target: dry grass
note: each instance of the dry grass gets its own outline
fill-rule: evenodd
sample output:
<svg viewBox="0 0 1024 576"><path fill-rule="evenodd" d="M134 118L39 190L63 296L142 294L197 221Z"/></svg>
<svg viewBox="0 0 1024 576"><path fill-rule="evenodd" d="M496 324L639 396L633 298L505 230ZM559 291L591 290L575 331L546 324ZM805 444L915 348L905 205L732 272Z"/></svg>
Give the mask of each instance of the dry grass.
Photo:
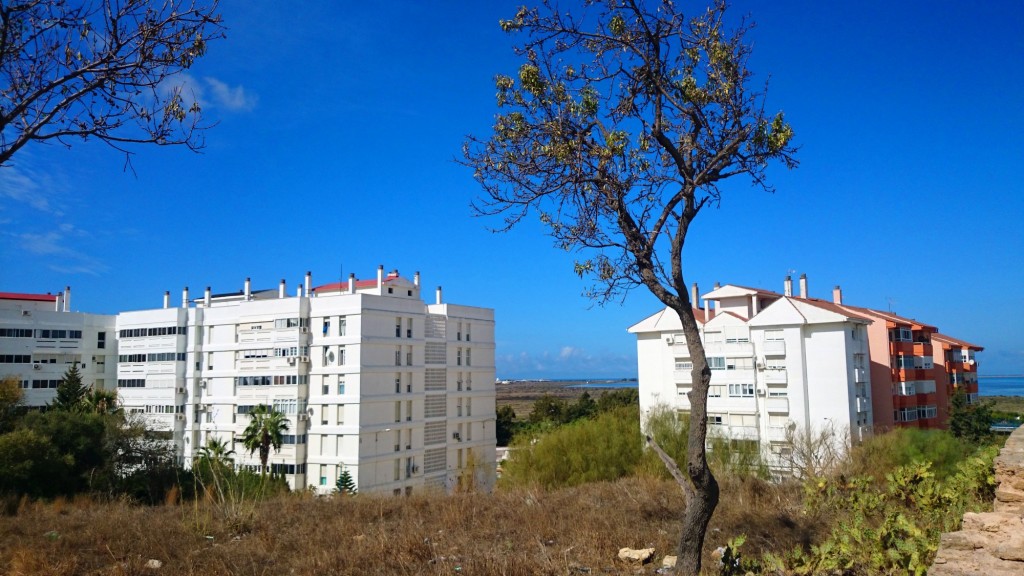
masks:
<svg viewBox="0 0 1024 576"><path fill-rule="evenodd" d="M598 483L565 490L502 490L492 495L468 494L449 496L424 493L405 498L362 495L355 498L315 499L299 495L277 498L258 505L245 533L232 533L235 523L218 517L218 510L208 503L139 507L122 502L98 503L88 499L23 504L0 519L0 565L8 575L141 574L273 574L308 575L331 574L390 575L394 574L557 575L584 573L632 574L653 572L663 555L674 553L682 503L681 493L674 483L639 476L612 483ZM708 536L710 549L743 532L748 535L745 553L781 552L810 539L815 527L802 520L797 505L799 492L755 481L735 482L723 486L722 500ZM616 560L619 547L656 547L659 561L639 569ZM158 573L144 566L151 557L164 563Z"/></svg>

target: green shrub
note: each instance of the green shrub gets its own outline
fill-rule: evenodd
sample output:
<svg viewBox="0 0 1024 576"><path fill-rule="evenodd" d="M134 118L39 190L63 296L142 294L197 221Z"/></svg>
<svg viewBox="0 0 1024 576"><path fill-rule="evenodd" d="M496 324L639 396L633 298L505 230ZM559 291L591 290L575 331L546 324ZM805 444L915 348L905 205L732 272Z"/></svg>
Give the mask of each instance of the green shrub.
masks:
<svg viewBox="0 0 1024 576"><path fill-rule="evenodd" d="M503 466L502 481L514 485L537 484L548 488L577 485L581 483L615 479L632 474L641 458L642 442L635 410L627 407L604 413L592 419L582 419L537 435L521 434L516 437L510 459Z"/></svg>

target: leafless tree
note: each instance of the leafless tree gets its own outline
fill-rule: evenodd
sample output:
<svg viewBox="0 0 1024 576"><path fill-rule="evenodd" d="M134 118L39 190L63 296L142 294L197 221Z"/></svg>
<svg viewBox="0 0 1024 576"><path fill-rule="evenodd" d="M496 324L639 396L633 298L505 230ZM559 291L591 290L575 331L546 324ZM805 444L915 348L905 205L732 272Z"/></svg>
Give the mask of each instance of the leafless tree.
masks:
<svg viewBox="0 0 1024 576"><path fill-rule="evenodd" d="M130 144L184 145L194 150L202 147L203 128L200 106L168 80L190 67L206 50L208 42L225 37L215 1L199 2L192 0L4 0L0 2L0 168L7 164L14 154L31 141L55 141L69 147L73 138L95 138L128 155Z"/></svg>

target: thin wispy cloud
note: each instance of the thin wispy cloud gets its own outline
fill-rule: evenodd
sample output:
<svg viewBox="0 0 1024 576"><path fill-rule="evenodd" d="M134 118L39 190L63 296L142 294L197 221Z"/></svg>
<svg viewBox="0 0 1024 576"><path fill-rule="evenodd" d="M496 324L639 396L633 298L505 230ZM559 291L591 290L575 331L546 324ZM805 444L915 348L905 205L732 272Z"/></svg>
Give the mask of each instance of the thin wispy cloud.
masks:
<svg viewBox="0 0 1024 576"><path fill-rule="evenodd" d="M197 78L189 74L181 74L176 76L168 86L168 90L179 88L186 105L190 106L193 102L198 102L202 108L217 108L234 112L248 112L253 110L258 103L258 97L240 85L232 86L222 80L209 76Z"/></svg>
<svg viewBox="0 0 1024 576"><path fill-rule="evenodd" d="M73 225L68 224L59 226L63 231L51 231L44 233L32 233L28 232L11 234L15 239L21 250L30 255L44 257L48 260L48 267L56 272L67 273L97 275L109 270L108 266L99 260L83 252L71 247L74 241L71 237L88 235L84 232L76 229Z"/></svg>
<svg viewBox="0 0 1024 576"><path fill-rule="evenodd" d="M31 168L29 163L18 164L0 167L0 198L26 205L43 212L53 212L52 196L57 187L49 174Z"/></svg>

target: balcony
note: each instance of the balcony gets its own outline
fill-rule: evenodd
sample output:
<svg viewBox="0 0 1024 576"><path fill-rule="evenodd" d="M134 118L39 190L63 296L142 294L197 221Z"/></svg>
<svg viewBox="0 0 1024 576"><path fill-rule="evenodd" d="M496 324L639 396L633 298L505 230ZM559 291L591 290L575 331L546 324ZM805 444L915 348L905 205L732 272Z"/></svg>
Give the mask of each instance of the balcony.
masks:
<svg viewBox="0 0 1024 576"><path fill-rule="evenodd" d="M762 346L764 355L767 356L786 356L786 350L785 341L779 340L773 341L765 341Z"/></svg>
<svg viewBox="0 0 1024 576"><path fill-rule="evenodd" d="M767 413L784 414L789 414L789 402L787 397L770 397L765 399L765 405Z"/></svg>
<svg viewBox="0 0 1024 576"><path fill-rule="evenodd" d="M871 404L869 399L864 397L856 397L856 411L859 413L863 412L867 412L871 409Z"/></svg>
<svg viewBox="0 0 1024 576"><path fill-rule="evenodd" d="M685 341L681 342L677 340L675 344L671 347L672 352L675 357L689 358L690 354L689 349Z"/></svg>
<svg viewBox="0 0 1024 576"><path fill-rule="evenodd" d="M764 373L764 381L768 384L787 384L787 371L783 369L781 370L766 370Z"/></svg>
<svg viewBox="0 0 1024 576"><path fill-rule="evenodd" d="M722 428L727 430L728 437L735 440L759 440L759 432L757 427L753 426L726 426Z"/></svg>
<svg viewBox="0 0 1024 576"><path fill-rule="evenodd" d="M866 369L862 368L854 368L854 378L855 382L860 383L866 383L868 380L868 373Z"/></svg>
<svg viewBox="0 0 1024 576"><path fill-rule="evenodd" d="M787 428L782 426L768 426L766 436L768 441L775 442L784 442L788 441L787 434Z"/></svg>

